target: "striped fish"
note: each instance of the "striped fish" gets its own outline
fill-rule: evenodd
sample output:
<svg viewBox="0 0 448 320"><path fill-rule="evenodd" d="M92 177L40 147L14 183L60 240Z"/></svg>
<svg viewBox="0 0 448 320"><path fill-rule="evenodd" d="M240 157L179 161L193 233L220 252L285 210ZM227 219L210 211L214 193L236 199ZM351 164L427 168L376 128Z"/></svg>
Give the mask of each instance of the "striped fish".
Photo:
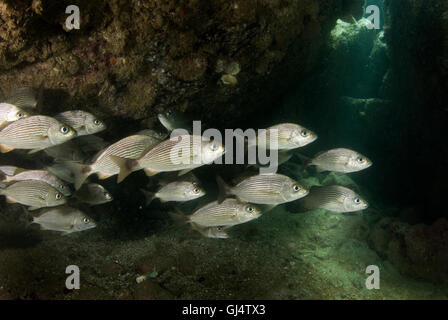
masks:
<svg viewBox="0 0 448 320"><path fill-rule="evenodd" d="M368 208L368 204L366 201L353 191L345 187L336 185L319 187L316 186L312 187L309 196L303 200L303 205L309 209L324 209L329 211L338 213L359 211Z"/></svg>
<svg viewBox="0 0 448 320"><path fill-rule="evenodd" d="M263 134L258 136L257 141L258 146L266 149L277 150L288 150L297 148L302 147L309 144L313 142L317 139L317 135L313 132L299 125L291 123L284 123L273 126L266 129L266 135L264 140ZM275 145L270 143L270 139L277 140Z"/></svg>
<svg viewBox="0 0 448 320"><path fill-rule="evenodd" d="M367 168L371 166L372 162L366 157L356 152L349 149L342 148L334 149L322 152L317 155L312 159L308 160L305 164L309 166L312 165L316 166L318 171L332 171L346 173L354 172L362 170Z"/></svg>
<svg viewBox="0 0 448 320"><path fill-rule="evenodd" d="M202 227L197 225L193 223L191 223L192 229L197 231L207 238L224 239L229 238L229 236L224 227L218 226L220 227Z"/></svg>
<svg viewBox="0 0 448 320"><path fill-rule="evenodd" d="M72 127L77 132L77 136L83 136L97 133L102 131L106 129L106 125L100 120L90 113L80 110L72 110L63 112L55 116L55 119Z"/></svg>
<svg viewBox="0 0 448 320"><path fill-rule="evenodd" d="M33 223L39 224L42 230L46 230L57 231L66 233L70 233L82 231L97 227L95 221L90 218L80 210L65 206L49 209L44 210L44 213L39 216L33 218Z"/></svg>
<svg viewBox="0 0 448 320"><path fill-rule="evenodd" d="M280 174L259 174L245 179L234 187L230 187L217 175L217 180L220 190L219 203L228 195L234 195L242 201L259 204L276 205L296 200L304 197L308 194L308 190L290 178Z"/></svg>
<svg viewBox="0 0 448 320"><path fill-rule="evenodd" d="M20 108L36 108L38 104L39 97L41 97L43 90L42 84L38 91L31 87L25 87L17 89L9 95L5 101L6 102L16 106Z"/></svg>
<svg viewBox="0 0 448 320"><path fill-rule="evenodd" d="M206 194L204 190L199 187L197 183L188 181L174 181L163 186L155 193L140 189L145 194L146 198L146 205L148 206L155 198L159 198L162 203L171 201L182 202L193 200L201 197Z"/></svg>
<svg viewBox="0 0 448 320"><path fill-rule="evenodd" d="M71 127L58 121L53 118L45 116L31 116L14 122L8 125L2 130L0 132L0 150L3 152L8 152L14 149L35 149L31 152L34 152L56 145L63 143L75 137L76 133Z"/></svg>
<svg viewBox="0 0 448 320"><path fill-rule="evenodd" d="M103 186L95 183L90 183L88 184L84 184L74 195L75 198L84 203L92 205L96 205L103 204L114 200L112 196Z"/></svg>
<svg viewBox="0 0 448 320"><path fill-rule="evenodd" d="M232 226L248 222L260 217L261 213L260 209L253 205L246 203L242 203L234 199L227 199L220 204L216 201L210 203L199 209L187 218L187 222L192 223L200 227L209 227Z"/></svg>
<svg viewBox="0 0 448 320"><path fill-rule="evenodd" d="M67 184L57 177L51 173L45 170L27 170L12 176L6 176L2 177L1 182L10 182L31 180L36 181L40 181L44 182L48 184L66 196L70 196L71 194L70 188Z"/></svg>
<svg viewBox="0 0 448 320"><path fill-rule="evenodd" d="M76 190L78 190L87 177L96 173L100 179L105 179L117 174L120 172L120 167L110 158L113 156L125 159L138 159L148 151L152 147L160 141L156 138L145 135L134 135L125 138L111 145L97 155L89 166L75 163L67 163L74 175L75 185Z"/></svg>
<svg viewBox="0 0 448 320"><path fill-rule="evenodd" d="M19 173L23 171L25 171L25 169L16 167L14 166L0 166L0 172L7 176L12 176Z"/></svg>
<svg viewBox="0 0 448 320"><path fill-rule="evenodd" d="M25 181L19 181L10 185L4 189L0 189L0 195L4 195L9 203L20 203L31 207L30 210L38 209L44 207L51 207L61 205L66 202L66 197L61 193L47 183L40 181L35 181L27 180Z"/></svg>
<svg viewBox="0 0 448 320"><path fill-rule="evenodd" d="M120 171L118 181L119 183L132 172L143 169L148 176L154 175L160 172L179 171L187 172L193 169L212 162L224 154L224 147L219 144L201 136L187 135L180 135L161 142L149 150L149 151L136 161L121 159L114 157L114 161L120 166Z"/></svg>
<svg viewBox="0 0 448 320"><path fill-rule="evenodd" d="M10 123L29 116L28 113L27 113L20 108L14 105L7 103L0 103L0 128L4 127L5 126Z"/></svg>

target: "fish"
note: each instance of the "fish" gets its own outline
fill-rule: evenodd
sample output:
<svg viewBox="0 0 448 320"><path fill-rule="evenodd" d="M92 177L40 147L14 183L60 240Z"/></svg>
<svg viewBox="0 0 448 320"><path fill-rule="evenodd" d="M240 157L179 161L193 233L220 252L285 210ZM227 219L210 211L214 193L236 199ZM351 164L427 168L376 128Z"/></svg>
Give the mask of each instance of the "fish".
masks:
<svg viewBox="0 0 448 320"><path fill-rule="evenodd" d="M25 169L14 166L0 166L0 173L2 173L7 176L14 176L14 175L19 173L23 171L25 171Z"/></svg>
<svg viewBox="0 0 448 320"><path fill-rule="evenodd" d="M279 152L278 150L277 162L277 166L279 166L289 161L294 155L293 151L289 150L280 150ZM268 166L269 165L262 165L258 163L254 164L249 164L248 167L251 167L260 168Z"/></svg>
<svg viewBox="0 0 448 320"><path fill-rule="evenodd" d="M102 186L98 184L94 183L90 183L88 184L84 184L74 195L75 198L84 203L92 205L97 205L102 204L113 201L113 196Z"/></svg>
<svg viewBox="0 0 448 320"><path fill-rule="evenodd" d="M188 131L189 132L191 132L192 128L192 126L188 124L183 115L179 112L173 109L169 109L157 115L158 119L163 126L170 132L176 129L184 129Z"/></svg>
<svg viewBox="0 0 448 320"><path fill-rule="evenodd" d="M152 176L161 172L180 171L182 174L201 166L212 162L223 155L225 150L224 146L204 137L191 135L180 135L163 141L157 144L141 157L135 160L125 159L115 156L110 156L120 169L118 179L118 183L124 180L132 172L143 169L148 176Z"/></svg>
<svg viewBox="0 0 448 320"><path fill-rule="evenodd" d="M25 87L19 88L14 91L8 96L4 102L14 105L20 108L25 108L36 109L39 103L42 98L43 90L43 84L36 90L31 87Z"/></svg>
<svg viewBox="0 0 448 320"><path fill-rule="evenodd" d="M257 138L257 142L258 146L266 149L273 150L289 150L294 149L305 146L313 142L318 138L315 133L297 124L291 123L284 123L276 125L266 128L266 140L260 137ZM270 140L276 136L277 138L277 145L271 145Z"/></svg>
<svg viewBox="0 0 448 320"><path fill-rule="evenodd" d="M145 129L140 131L136 134L145 135L147 135L154 138L159 140L162 141L166 139L168 137L169 133L165 132L166 133L159 132L152 129Z"/></svg>
<svg viewBox="0 0 448 320"><path fill-rule="evenodd" d="M20 119L26 118L30 115L28 113L24 111L20 108L14 105L7 103L0 103L0 128L2 128L11 123Z"/></svg>
<svg viewBox="0 0 448 320"><path fill-rule="evenodd" d="M111 156L119 157L122 159L129 159L133 160L141 158L144 154L156 144L160 141L147 135L133 135L120 140L98 153L98 154L93 160L91 164L80 164L72 162L65 163L71 168L69 169L74 175L75 185L75 189L78 190L87 177L93 174L97 174L100 179L105 179L110 177L119 173L121 168L112 160Z"/></svg>
<svg viewBox="0 0 448 320"><path fill-rule="evenodd" d="M76 173L73 165L69 165L67 164L71 162L65 161L67 162L58 162L50 166L49 166L44 169L61 179L67 182L74 184L75 182L75 175Z"/></svg>
<svg viewBox="0 0 448 320"><path fill-rule="evenodd" d="M79 137L78 137L74 140L78 145L78 146L83 153L87 154L93 152L95 153L108 147L110 145L105 140L97 136L93 135L87 135Z"/></svg>
<svg viewBox="0 0 448 320"><path fill-rule="evenodd" d="M221 177L217 176L216 178L220 191L218 202L222 202L227 195L234 195L241 201L259 204L276 205L297 200L308 195L309 191L304 187L292 179L284 175L271 173L267 174L260 174L247 178L233 187L228 186Z"/></svg>
<svg viewBox="0 0 448 320"><path fill-rule="evenodd" d="M219 226L217 227L203 227L199 226L194 223L191 223L192 229L197 231L207 238L224 239L230 238L224 227Z"/></svg>
<svg viewBox="0 0 448 320"><path fill-rule="evenodd" d="M58 207L44 210L44 213L37 217L34 217L32 223L39 224L42 230L46 230L57 231L62 232L66 234L88 230L96 227L96 222L81 211L77 209L66 206Z"/></svg>
<svg viewBox="0 0 448 320"><path fill-rule="evenodd" d="M141 189L141 190L145 195L147 200L146 203L147 207L155 198L159 198L162 203L169 202L169 201L182 202L193 200L201 197L206 194L204 190L199 187L197 183L186 181L176 181L167 184L163 186L155 193L151 192Z"/></svg>
<svg viewBox="0 0 448 320"><path fill-rule="evenodd" d="M21 172L12 176L6 176L8 175L0 176L0 181L5 182L28 181L26 180L35 181L40 181L44 182L48 184L66 196L71 196L71 191L69 185L67 184L56 176L49 172L45 170L28 170Z"/></svg>
<svg viewBox="0 0 448 320"><path fill-rule="evenodd" d="M313 158L305 162L305 165L310 166L315 166L319 172L326 171L332 171L344 173L349 173L364 170L372 165L372 161L357 152L353 151L349 149L341 148L329 150L320 153Z"/></svg>
<svg viewBox="0 0 448 320"><path fill-rule="evenodd" d="M88 112L80 110L72 110L63 112L55 116L55 119L59 120L60 122L65 123L73 128L77 132L77 136L83 136L97 133L102 131L106 129L106 126L102 120L96 118L95 116Z"/></svg>
<svg viewBox="0 0 448 320"><path fill-rule="evenodd" d="M328 211L338 213L351 212L363 210L368 208L368 202L353 191L345 187L337 185L332 185L330 186L313 186L310 191L310 193L303 201L303 207L310 209L324 209Z"/></svg>
<svg viewBox="0 0 448 320"><path fill-rule="evenodd" d="M235 199L226 199L220 204L216 201L210 203L202 207L189 216L184 219L188 223L192 223L199 227L219 227L232 226L245 223L258 218L261 216L261 210L253 204L239 202Z"/></svg>
<svg viewBox="0 0 448 320"><path fill-rule="evenodd" d="M10 124L0 131L0 151L4 153L16 149L34 149L29 153L33 153L55 145L61 144L75 137L76 133L73 128L50 117L38 115L40 116L33 116L21 119Z"/></svg>
<svg viewBox="0 0 448 320"><path fill-rule="evenodd" d="M80 149L77 139L74 139L58 145L44 149L44 152L49 156L53 158L56 162L67 161L82 162L88 156Z"/></svg>
<svg viewBox="0 0 448 320"><path fill-rule="evenodd" d="M19 203L30 207L29 210L35 210L44 207L50 207L62 205L67 201L66 197L60 192L45 182L30 180L23 181L19 181L9 185L4 189L0 189L0 195L4 195L9 203Z"/></svg>

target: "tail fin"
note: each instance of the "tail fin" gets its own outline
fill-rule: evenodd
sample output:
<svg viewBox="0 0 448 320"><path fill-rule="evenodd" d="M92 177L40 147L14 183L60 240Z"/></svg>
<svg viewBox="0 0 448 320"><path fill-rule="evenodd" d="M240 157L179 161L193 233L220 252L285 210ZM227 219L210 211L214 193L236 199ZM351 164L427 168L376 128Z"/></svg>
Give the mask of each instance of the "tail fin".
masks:
<svg viewBox="0 0 448 320"><path fill-rule="evenodd" d="M295 152L294 155L296 155L302 162L303 160L304 165L307 166L311 165L312 162L312 158L306 156L297 152Z"/></svg>
<svg viewBox="0 0 448 320"><path fill-rule="evenodd" d="M74 177L75 190L79 190L83 184L90 174L92 174L92 169L90 165L84 165L79 163L73 162L64 162L63 164L67 166L70 170Z"/></svg>
<svg viewBox="0 0 448 320"><path fill-rule="evenodd" d="M154 192L150 192L146 190L142 189L139 190L145 195L146 201L146 206L149 206L152 201L156 198L156 196Z"/></svg>
<svg viewBox="0 0 448 320"><path fill-rule="evenodd" d="M177 209L175 214L175 212L168 212L168 214L171 218L173 221L175 226L180 226L184 225L189 222L189 217L185 215L181 212L178 210Z"/></svg>
<svg viewBox="0 0 448 320"><path fill-rule="evenodd" d="M109 155L110 159L118 166L119 166L120 170L118 175L117 182L118 183L122 182L126 177L134 171L137 166L137 161L132 159L129 159L113 155Z"/></svg>
<svg viewBox="0 0 448 320"><path fill-rule="evenodd" d="M219 204L223 202L228 195L230 190L230 188L225 182L218 174L216 177L216 179L219 189L218 202Z"/></svg>

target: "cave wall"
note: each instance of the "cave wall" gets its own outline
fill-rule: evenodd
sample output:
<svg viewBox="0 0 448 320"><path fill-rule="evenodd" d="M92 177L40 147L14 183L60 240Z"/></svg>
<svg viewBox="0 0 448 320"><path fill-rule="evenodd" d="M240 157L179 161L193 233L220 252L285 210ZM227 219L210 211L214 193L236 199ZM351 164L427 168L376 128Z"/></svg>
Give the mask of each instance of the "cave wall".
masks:
<svg viewBox="0 0 448 320"><path fill-rule="evenodd" d="M157 0L147 1L99 0L77 1L81 14L81 26L79 30L65 30L65 8L73 2L44 0L12 1L2 0L0 6L0 87L5 95L15 88L26 85L38 86L43 82L45 89L44 112L50 114L63 109L77 107L92 111L106 118L113 128L118 119L137 121L143 126L151 126L155 121L155 114L168 106L199 115L211 125L220 126L244 117L249 112L266 106L285 90L291 74L309 73L317 63L318 53L323 41L338 17L355 15L359 17L362 0L319 1L315 0L232 0ZM220 80L228 71L233 62L239 66L240 72L235 75L237 83Z"/></svg>

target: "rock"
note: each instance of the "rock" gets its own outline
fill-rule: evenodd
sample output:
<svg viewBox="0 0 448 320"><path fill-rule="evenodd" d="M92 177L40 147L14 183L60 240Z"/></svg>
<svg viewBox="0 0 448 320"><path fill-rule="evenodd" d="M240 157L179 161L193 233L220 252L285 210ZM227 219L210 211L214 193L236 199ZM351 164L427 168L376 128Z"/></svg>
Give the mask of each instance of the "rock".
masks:
<svg viewBox="0 0 448 320"><path fill-rule="evenodd" d="M256 0L238 1L231 5L226 1L194 1L179 5L175 0L137 1L124 5L122 0L83 0L78 5L82 8L80 30L65 31L65 7L48 5L46 0L36 0L25 2L8 2L0 5L0 15L3 21L0 31L0 86L5 95L24 85L38 86L43 82L46 90L64 90L69 98L63 103L44 102L52 105L48 113L56 113L76 104L96 114L114 116L109 120L123 125L122 118L143 121L152 117L160 110L154 110L155 106L176 107L188 101L187 112L203 111L204 121L212 119L216 126L243 118L254 109L241 107L249 102L262 108L271 106L275 98L271 93L280 94L285 90L288 77L295 75L297 68L308 71L318 62L317 53L322 44L322 39L327 35L338 16L350 15L361 8L359 1L327 1L307 0L300 2L289 0L281 2L270 0ZM105 82L115 89L104 94ZM217 110L228 113L226 117L215 117ZM245 77L235 78L243 68ZM222 76L224 85L217 84ZM298 55L293 48L301 48ZM215 65L220 72L216 76ZM129 126L134 129L135 122ZM279 75L283 81L277 81Z"/></svg>

